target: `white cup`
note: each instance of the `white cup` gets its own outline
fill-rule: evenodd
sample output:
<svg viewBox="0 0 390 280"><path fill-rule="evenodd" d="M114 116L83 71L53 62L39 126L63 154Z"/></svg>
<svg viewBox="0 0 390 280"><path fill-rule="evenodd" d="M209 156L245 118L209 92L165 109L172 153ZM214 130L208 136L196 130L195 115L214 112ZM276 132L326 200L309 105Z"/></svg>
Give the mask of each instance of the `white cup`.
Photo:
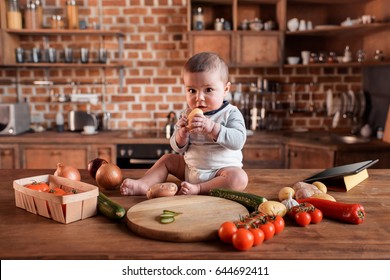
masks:
<svg viewBox="0 0 390 280"><path fill-rule="evenodd" d="M302 64L306 65L309 64L310 56L310 51L305 51L307 50L301 52Z"/></svg>
<svg viewBox="0 0 390 280"><path fill-rule="evenodd" d="M95 132L95 126L91 125L86 125L88 126L84 126L83 129L84 133L87 134L94 134Z"/></svg>

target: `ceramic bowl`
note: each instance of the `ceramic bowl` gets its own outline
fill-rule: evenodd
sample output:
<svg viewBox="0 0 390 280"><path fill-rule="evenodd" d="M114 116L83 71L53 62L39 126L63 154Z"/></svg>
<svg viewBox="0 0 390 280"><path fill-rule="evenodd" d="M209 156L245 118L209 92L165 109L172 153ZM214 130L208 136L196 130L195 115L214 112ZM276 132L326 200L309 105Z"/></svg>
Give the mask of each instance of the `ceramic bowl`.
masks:
<svg viewBox="0 0 390 280"><path fill-rule="evenodd" d="M292 32L297 31L299 27L299 20L297 18L293 18L289 20L288 19L287 26L288 30Z"/></svg>
<svg viewBox="0 0 390 280"><path fill-rule="evenodd" d="M298 64L300 59L299 57L291 56L292 57L287 57L287 60L288 64L293 65L294 65Z"/></svg>

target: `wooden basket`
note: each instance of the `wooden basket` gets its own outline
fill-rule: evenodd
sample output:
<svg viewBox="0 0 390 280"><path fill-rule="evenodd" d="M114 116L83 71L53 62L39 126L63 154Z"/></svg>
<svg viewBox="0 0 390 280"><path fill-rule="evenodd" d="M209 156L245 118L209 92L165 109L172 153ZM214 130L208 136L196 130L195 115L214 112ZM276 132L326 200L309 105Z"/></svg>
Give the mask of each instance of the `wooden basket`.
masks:
<svg viewBox="0 0 390 280"><path fill-rule="evenodd" d="M13 183L13 187L15 191L15 198L16 206L26 210L29 212L49 218L61 223L67 224L76 221L88 218L97 214L97 198L99 194L99 190L96 186L78 181L52 175L42 175L38 176L15 180ZM74 189L78 192L77 193L63 196L56 196L50 193L33 190L25 187L25 185L30 184L35 181L38 182L46 182L51 188L60 187L67 191Z"/></svg>

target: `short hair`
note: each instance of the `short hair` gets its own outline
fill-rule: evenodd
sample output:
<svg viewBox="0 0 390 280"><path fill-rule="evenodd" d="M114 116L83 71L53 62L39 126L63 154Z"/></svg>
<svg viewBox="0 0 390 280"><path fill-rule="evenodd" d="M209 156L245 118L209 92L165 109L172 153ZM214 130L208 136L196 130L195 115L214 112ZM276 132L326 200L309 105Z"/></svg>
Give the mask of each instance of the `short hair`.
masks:
<svg viewBox="0 0 390 280"><path fill-rule="evenodd" d="M229 79L229 71L228 67L226 63L218 54L211 52L203 52L193 55L184 65L183 70L186 72L195 73L200 72L215 71L219 71L221 76L221 80L225 83L227 83Z"/></svg>

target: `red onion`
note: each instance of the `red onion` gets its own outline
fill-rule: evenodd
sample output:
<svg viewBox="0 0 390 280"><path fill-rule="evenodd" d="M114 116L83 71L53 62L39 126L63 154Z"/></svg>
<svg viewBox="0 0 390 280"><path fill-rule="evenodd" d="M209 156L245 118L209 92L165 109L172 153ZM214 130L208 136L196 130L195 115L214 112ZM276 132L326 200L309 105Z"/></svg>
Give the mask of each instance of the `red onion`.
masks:
<svg viewBox="0 0 390 280"><path fill-rule="evenodd" d="M87 168L91 177L94 179L96 179L96 174L97 170L102 166L100 165L108 163L107 161L101 158L96 158L88 162L88 168Z"/></svg>

